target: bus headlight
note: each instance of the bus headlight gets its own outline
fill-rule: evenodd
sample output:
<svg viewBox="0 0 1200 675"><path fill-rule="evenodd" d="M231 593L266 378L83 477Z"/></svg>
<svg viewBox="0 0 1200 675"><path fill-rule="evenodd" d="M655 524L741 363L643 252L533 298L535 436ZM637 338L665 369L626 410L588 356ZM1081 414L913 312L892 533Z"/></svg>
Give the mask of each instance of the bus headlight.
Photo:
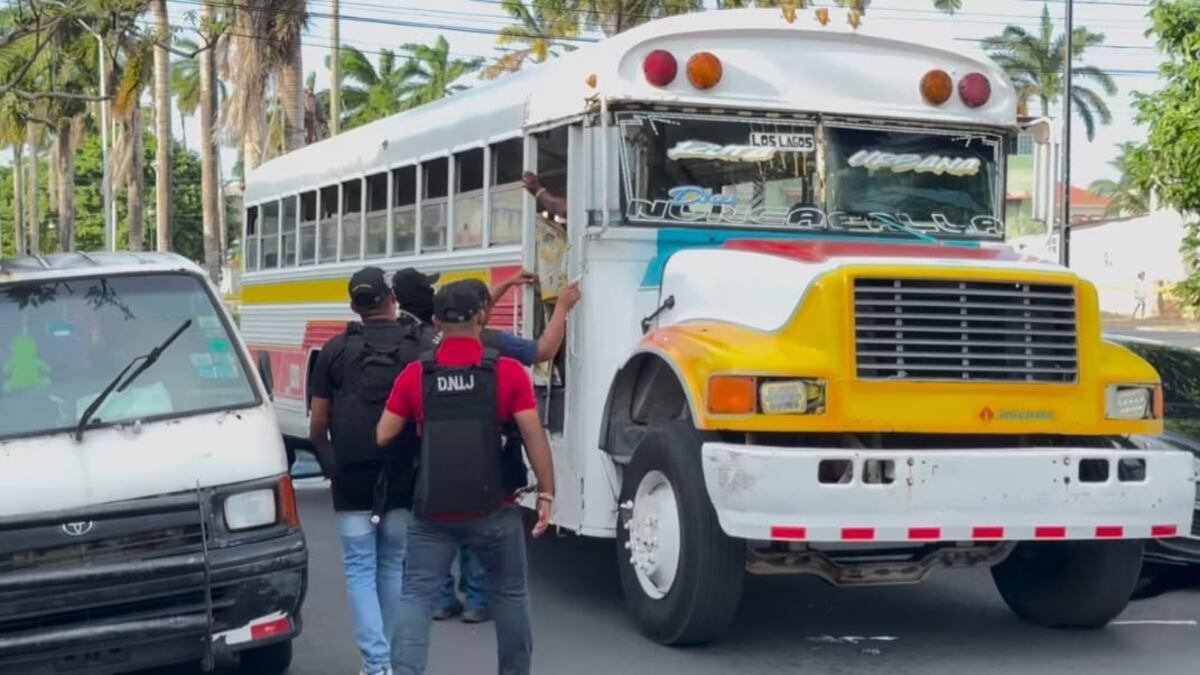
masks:
<svg viewBox="0 0 1200 675"><path fill-rule="evenodd" d="M1143 385L1109 385L1106 390L1106 415L1107 419L1124 420L1132 420L1155 419L1161 417L1161 399L1158 387Z"/></svg>
<svg viewBox="0 0 1200 675"><path fill-rule="evenodd" d="M240 531L274 524L277 520L277 511L275 490L270 488L249 491L229 496L224 503L224 514L227 528L231 531Z"/></svg>
<svg viewBox="0 0 1200 675"><path fill-rule="evenodd" d="M760 409L763 414L810 414L824 412L824 382L817 380L796 379L794 380L784 380L764 381L759 388Z"/></svg>

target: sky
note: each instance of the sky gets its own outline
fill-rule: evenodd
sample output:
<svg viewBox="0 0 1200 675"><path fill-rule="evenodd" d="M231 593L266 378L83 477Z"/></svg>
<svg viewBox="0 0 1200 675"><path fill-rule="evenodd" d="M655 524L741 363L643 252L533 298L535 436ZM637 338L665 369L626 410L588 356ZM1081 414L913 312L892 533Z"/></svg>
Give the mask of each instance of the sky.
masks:
<svg viewBox="0 0 1200 675"><path fill-rule="evenodd" d="M1134 124L1130 92L1154 90L1158 83L1156 70L1161 58L1145 34L1149 24L1145 0L1073 0L1075 25L1106 35L1105 45L1089 49L1082 62L1113 72L1120 91L1107 100L1114 119L1111 125L1098 127L1094 141L1086 140L1081 124L1074 124L1072 159L1072 184L1085 186L1095 179L1117 177L1108 162L1114 157L1116 143L1142 138L1145 132ZM380 48L397 49L406 43L431 43L440 32L449 40L453 56L496 58L503 53L495 44L495 32L510 22L497 0L439 0L436 6L423 0L341 0L341 42L361 49L375 61ZM933 9L931 0L873 0L863 21L901 28L917 42L926 37L945 39L947 33L968 48L1012 23L1035 31L1043 6L1042 0L964 0L964 11L950 17ZM303 42L304 71L316 73L317 90L328 88L329 74L324 62L331 45L330 0L308 0L311 21ZM200 10L200 0L169 0L172 23L186 36ZM1061 0L1047 2L1057 29L1061 32L1065 6ZM199 132L198 116L186 120L186 137L191 145ZM229 173L236 161L236 149L223 149L222 166ZM174 122L176 135L181 132L178 115ZM832 5L832 0L818 0L817 5Z"/></svg>

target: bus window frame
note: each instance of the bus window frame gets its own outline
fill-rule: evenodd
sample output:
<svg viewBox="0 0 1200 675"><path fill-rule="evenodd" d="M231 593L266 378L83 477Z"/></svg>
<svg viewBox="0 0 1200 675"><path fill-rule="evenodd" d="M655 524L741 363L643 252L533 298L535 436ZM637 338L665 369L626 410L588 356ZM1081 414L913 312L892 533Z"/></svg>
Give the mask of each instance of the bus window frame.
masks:
<svg viewBox="0 0 1200 675"><path fill-rule="evenodd" d="M299 194L290 194L280 199L280 253L280 269L287 269L299 267L300 231L299 233L300 203ZM285 263L286 241L287 237L284 228L285 222L284 217L288 200L293 204L294 212L291 235L294 243L294 250L290 262Z"/></svg>
<svg viewBox="0 0 1200 675"><path fill-rule="evenodd" d="M391 165L387 168L389 179L389 249L388 258L399 256L409 258L419 255L420 239L421 163L415 160L409 160ZM410 209L413 213L414 230L413 235L413 248L409 251L398 253L395 248L396 224L396 216L398 212L406 212ZM395 187L399 172L408 168L413 168L413 180L414 200L411 205L399 206L395 204L397 196Z"/></svg>
<svg viewBox="0 0 1200 675"><path fill-rule="evenodd" d="M254 203L243 207L243 271L251 273L261 271L261 245L262 217L260 203ZM254 241L254 263L252 268L250 265L250 259L246 254L250 241ZM249 234L250 222L250 213L253 209L255 216L255 231L253 235Z"/></svg>
<svg viewBox="0 0 1200 675"><path fill-rule="evenodd" d="M825 135L826 128L844 128L934 134L949 136L968 135L993 138L997 141L994 147L997 175L994 191L993 216L1005 223L1005 187L1007 183L1007 155L1004 151L1006 139L1017 131L990 126L962 124L950 129L939 123L910 120L868 119L850 116L800 112L792 113L775 113L763 110L724 112L705 111L695 112L674 108L660 110L637 107L609 110L611 128L615 129L618 179L616 195L619 212L612 224L619 227L654 229L669 227L703 230L714 226L681 222L631 222L628 213L628 201L631 187L628 183L629 170L622 128L622 117L637 114L737 122L760 122L768 124L791 123L799 125L812 125L817 144L817 189L821 209L826 210ZM734 225L727 227L746 232L793 232L789 228L778 227ZM960 241L991 241L965 238Z"/></svg>
<svg viewBox="0 0 1200 675"><path fill-rule="evenodd" d="M452 176L453 166L453 160L451 152L447 150L424 156L418 161L417 182L418 191L417 196L417 221L418 233L416 244L415 256L421 256L429 254L444 254L453 252L452 232L449 224L453 214L450 205L453 194ZM425 226L423 212L425 207L442 205L446 207L442 212L442 220L447 232L445 236L445 246L437 249L426 249L424 233ZM433 198L426 198L425 174L427 165L441 159L447 159L446 196Z"/></svg>
<svg viewBox="0 0 1200 675"><path fill-rule="evenodd" d="M451 177L453 192L453 198L456 203L459 198L481 197L482 220L480 224L481 229L479 243L466 246L459 246L457 240L453 239L455 247L450 250L486 250L488 246L487 232L490 218L487 210L489 205L488 192L489 146L484 143L473 143L468 145L457 147L452 151L454 173ZM460 173L459 156L477 150L482 150L482 182L480 189L459 192ZM458 230L451 221L451 229Z"/></svg>
<svg viewBox="0 0 1200 675"><path fill-rule="evenodd" d="M363 195L364 183L363 174L359 173L338 181L339 195L339 207L338 211L339 221L338 262L357 262L363 260L363 237L365 233L365 224ZM346 192L346 185L356 182L359 186L359 210L357 214L347 213L348 203ZM351 220L356 220L358 224L358 231L357 256L351 257L346 245L353 242L348 242L344 239L352 230L346 229Z"/></svg>

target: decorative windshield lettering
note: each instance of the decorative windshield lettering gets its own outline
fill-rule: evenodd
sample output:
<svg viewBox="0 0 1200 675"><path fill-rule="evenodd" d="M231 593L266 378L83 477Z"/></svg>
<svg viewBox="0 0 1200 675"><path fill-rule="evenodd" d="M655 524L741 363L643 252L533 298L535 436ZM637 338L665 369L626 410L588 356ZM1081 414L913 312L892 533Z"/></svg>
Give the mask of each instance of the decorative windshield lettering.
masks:
<svg viewBox="0 0 1200 675"><path fill-rule="evenodd" d="M909 213L860 213L845 211L826 212L816 207L755 207L743 204L700 201L702 196L692 201L680 201L673 197L666 200L631 200L626 215L632 220L642 222L762 227L802 231L837 233L902 235L906 232L969 238L1002 240L1004 236L1004 222L991 216L974 216L967 223L954 222L945 214L935 213L927 220L915 220ZM723 195L708 195L714 199L734 199Z"/></svg>
<svg viewBox="0 0 1200 675"><path fill-rule="evenodd" d="M701 205L708 204L722 206L727 205L731 206L737 204L737 198L733 195L714 194L712 190L697 186L677 186L668 191L672 204Z"/></svg>
<svg viewBox="0 0 1200 675"><path fill-rule="evenodd" d="M918 173L929 173L937 175L970 176L978 174L983 163L977 158L955 158L933 155L924 156L914 153L895 154L872 149L863 149L853 154L847 161L850 166L873 170L889 169L895 173L913 172Z"/></svg>
<svg viewBox="0 0 1200 675"><path fill-rule="evenodd" d="M688 140L679 143L667 151L667 157L674 161L689 159L696 160L707 160L731 162L763 162L768 161L774 157L778 151L776 148L733 144L725 145L695 140Z"/></svg>

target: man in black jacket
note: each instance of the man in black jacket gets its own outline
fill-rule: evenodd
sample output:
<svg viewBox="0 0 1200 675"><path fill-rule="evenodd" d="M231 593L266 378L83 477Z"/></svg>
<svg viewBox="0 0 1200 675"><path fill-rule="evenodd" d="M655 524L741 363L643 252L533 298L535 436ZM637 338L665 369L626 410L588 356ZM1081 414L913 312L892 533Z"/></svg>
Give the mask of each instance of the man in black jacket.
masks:
<svg viewBox="0 0 1200 675"><path fill-rule="evenodd" d="M366 267L353 275L349 284L351 307L362 319L347 326L346 332L329 340L319 354L311 381L312 405L310 436L324 469L331 474L333 499L356 638L362 657L362 674L373 675L390 673L393 659L390 638L396 628L396 612L402 593L408 519L412 500L413 462L417 445L415 433L410 429L387 448L379 448L374 438L374 422L381 414L394 379L404 367L434 345L418 331L397 321L396 299L379 267ZM383 512L378 526L371 522L372 510ZM376 490L384 490L377 502Z"/></svg>

